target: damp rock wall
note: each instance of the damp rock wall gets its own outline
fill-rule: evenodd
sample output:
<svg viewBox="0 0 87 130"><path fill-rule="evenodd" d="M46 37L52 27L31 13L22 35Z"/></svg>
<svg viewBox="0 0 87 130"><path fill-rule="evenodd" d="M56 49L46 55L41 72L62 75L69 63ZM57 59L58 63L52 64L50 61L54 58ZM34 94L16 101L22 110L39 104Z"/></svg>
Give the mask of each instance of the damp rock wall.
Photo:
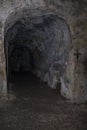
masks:
<svg viewBox="0 0 87 130"><path fill-rule="evenodd" d="M46 0L47 6L47 7L52 9L52 10L57 12L57 14L63 17L67 22L70 28L72 41L73 48L69 56L69 58L66 71L62 78L61 79L62 87L61 91L63 95L71 97L74 101L86 101L87 99L87 81L86 79L87 75L86 71L87 72L86 64L87 62L86 58L87 48L87 1L85 0L81 1L81 0L61 0ZM66 91L69 89L70 89L70 91Z"/></svg>

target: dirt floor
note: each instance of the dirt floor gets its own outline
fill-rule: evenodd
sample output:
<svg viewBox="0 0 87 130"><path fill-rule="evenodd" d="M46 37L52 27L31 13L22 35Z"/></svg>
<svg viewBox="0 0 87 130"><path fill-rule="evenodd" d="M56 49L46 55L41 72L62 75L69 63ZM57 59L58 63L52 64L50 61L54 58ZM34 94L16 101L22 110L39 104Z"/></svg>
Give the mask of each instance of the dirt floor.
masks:
<svg viewBox="0 0 87 130"><path fill-rule="evenodd" d="M23 76L20 74L15 74L15 79L13 80L12 81L10 89L9 94L0 94L0 130L87 130L87 104L73 104L61 97L58 91L59 90L53 90L48 87L47 86L45 83L43 83L37 78L32 75L31 76L27 74L22 74Z"/></svg>

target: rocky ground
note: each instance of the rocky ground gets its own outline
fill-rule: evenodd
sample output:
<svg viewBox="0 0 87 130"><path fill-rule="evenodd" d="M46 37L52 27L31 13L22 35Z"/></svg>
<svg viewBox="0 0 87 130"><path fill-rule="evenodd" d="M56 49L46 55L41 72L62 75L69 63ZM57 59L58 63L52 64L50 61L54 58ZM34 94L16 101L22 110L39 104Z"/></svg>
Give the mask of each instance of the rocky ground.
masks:
<svg viewBox="0 0 87 130"><path fill-rule="evenodd" d="M6 92L4 96L4 94L0 95L0 130L87 130L87 104L76 104L70 103L67 99L66 101L63 97L62 98L58 92L58 90L53 90L47 87L47 86L44 82L44 84L36 78L27 74L23 76L22 76L19 74L15 74L15 79L13 80L12 81L10 90L8 95Z"/></svg>

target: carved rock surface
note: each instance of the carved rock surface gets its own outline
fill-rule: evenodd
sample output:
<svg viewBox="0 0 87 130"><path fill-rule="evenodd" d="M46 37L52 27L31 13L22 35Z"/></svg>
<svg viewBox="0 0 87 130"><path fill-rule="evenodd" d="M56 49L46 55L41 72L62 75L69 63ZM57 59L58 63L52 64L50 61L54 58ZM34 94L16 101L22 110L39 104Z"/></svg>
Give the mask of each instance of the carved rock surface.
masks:
<svg viewBox="0 0 87 130"><path fill-rule="evenodd" d="M9 16L7 23L5 33L5 39L6 57L8 57L8 62L11 69L11 66L13 70L18 70L21 66L25 71L26 69L32 71L37 75L43 80L44 80L45 76L48 75L48 77L47 81L52 88L56 88L56 83L54 82L58 81L59 83L59 77L62 76L66 67L66 64L67 60L71 47L72 47L70 34L68 25L66 23L64 20L53 13L48 11L48 12L44 10L26 10L24 9L16 15L12 14L11 19ZM15 17L15 21L10 21ZM7 51L8 49L8 53ZM13 64L13 68L12 66Z"/></svg>

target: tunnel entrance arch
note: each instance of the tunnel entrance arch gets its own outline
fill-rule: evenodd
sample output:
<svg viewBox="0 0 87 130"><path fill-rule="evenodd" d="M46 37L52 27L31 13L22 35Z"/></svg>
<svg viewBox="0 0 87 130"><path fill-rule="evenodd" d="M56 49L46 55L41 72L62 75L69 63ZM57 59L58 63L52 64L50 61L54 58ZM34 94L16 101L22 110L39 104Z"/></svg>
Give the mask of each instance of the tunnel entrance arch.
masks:
<svg viewBox="0 0 87 130"><path fill-rule="evenodd" d="M4 41L5 53L6 59L7 77L9 78L10 71L9 70L9 65L11 68L13 62L16 67L18 63L19 66L21 66L17 68L21 68L24 66L24 68L25 70L30 63L30 68L29 68L32 72L33 73L42 80L48 82L49 86L53 88L56 88L57 82L59 82L60 78L63 74L65 70L68 57L70 51L72 46L71 41L70 31L68 26L64 19L63 19L59 17L55 14L49 11L45 10L37 10L22 9L18 10L20 11L14 12L8 16L7 20L6 20L4 33L5 33ZM27 63L25 64L27 65L23 65L23 58L24 56L24 63ZM10 61L11 63L11 67L9 63L9 62ZM20 53L20 56L18 56L18 53ZM29 60L29 58L31 59L33 60ZM29 50L29 53L28 52L27 50ZM56 79L56 83L55 80L55 78ZM25 52L24 50L25 48ZM20 64L19 62L20 60Z"/></svg>

